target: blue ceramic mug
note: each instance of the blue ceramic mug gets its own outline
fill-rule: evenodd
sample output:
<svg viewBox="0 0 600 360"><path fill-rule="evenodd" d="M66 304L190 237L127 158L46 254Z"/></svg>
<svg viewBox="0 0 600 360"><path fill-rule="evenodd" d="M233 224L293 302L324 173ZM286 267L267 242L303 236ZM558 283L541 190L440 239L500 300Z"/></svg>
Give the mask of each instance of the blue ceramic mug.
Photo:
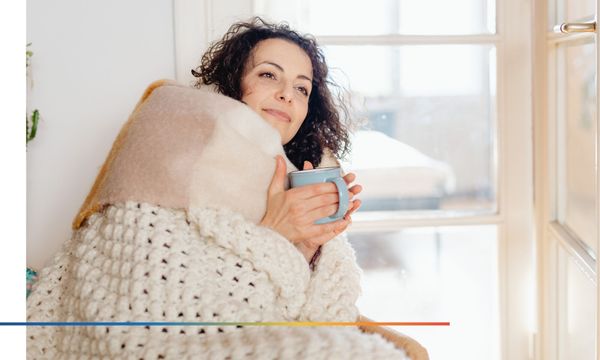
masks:
<svg viewBox="0 0 600 360"><path fill-rule="evenodd" d="M343 218L348 209L349 201L349 194L347 186L342 176L341 167L325 167L315 169L294 171L289 173L290 185L293 188L301 186L327 182L331 182L335 184L337 188L339 197L339 204L337 212L331 216L318 219L314 224L323 224L332 222Z"/></svg>

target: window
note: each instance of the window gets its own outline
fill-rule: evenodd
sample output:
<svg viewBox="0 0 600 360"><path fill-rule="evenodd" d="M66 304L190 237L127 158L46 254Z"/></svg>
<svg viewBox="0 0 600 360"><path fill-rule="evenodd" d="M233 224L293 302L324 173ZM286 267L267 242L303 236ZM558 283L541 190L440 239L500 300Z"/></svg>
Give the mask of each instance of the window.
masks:
<svg viewBox="0 0 600 360"><path fill-rule="evenodd" d="M499 327L498 310L498 256L497 227L493 225L474 226L418 227L375 234L367 232L350 234L349 239L356 252L359 265L363 271L362 284L362 295L357 304L362 314L377 321L450 321L451 327L400 328L399 330L414 337L427 348L431 359L499 359L498 336Z"/></svg>
<svg viewBox="0 0 600 360"><path fill-rule="evenodd" d="M364 189L360 197L364 205L354 217L355 225L349 236L363 272L363 294L358 303L361 313L379 321L451 321L451 327L444 329L420 328L401 328L402 332L415 337L427 348L432 358L500 359L500 267L502 236L502 226L496 221L475 220L470 224L461 223L461 218L494 216L499 213L498 110L498 88L497 75L498 41L494 1L462 0L449 2L440 0L321 1L290 1L256 0L255 14L278 21L285 19L294 27L315 35L323 47L334 80L350 88L352 104L359 104L355 116L368 119L368 123L352 136L352 155L342 164L346 169L355 172ZM459 219L444 227L442 222L449 219Z"/></svg>

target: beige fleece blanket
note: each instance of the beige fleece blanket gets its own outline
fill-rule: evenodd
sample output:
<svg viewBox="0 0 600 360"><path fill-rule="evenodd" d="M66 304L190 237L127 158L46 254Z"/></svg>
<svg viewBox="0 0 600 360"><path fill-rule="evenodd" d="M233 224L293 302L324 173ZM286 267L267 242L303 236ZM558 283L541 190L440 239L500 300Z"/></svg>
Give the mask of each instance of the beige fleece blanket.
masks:
<svg viewBox="0 0 600 360"><path fill-rule="evenodd" d="M285 156L279 133L246 105L231 98L215 93L209 89L197 89L183 86L169 80L161 80L150 84L129 119L120 132L86 199L73 223L73 228L77 230L89 216L106 205L130 201L144 202L174 209L186 209L210 206L229 208L255 223L259 222L266 209L266 192L275 169L275 156L279 154L286 159L288 171L297 170Z"/></svg>

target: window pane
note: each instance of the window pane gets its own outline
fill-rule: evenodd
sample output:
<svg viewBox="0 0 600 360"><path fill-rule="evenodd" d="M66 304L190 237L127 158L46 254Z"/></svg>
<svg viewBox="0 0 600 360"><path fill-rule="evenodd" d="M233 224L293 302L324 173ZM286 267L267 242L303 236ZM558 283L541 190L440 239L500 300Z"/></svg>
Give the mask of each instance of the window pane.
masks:
<svg viewBox="0 0 600 360"><path fill-rule="evenodd" d="M548 0L547 9L548 7L548 31L553 31L554 26L564 22L571 22L594 21L594 15L596 12L596 0Z"/></svg>
<svg viewBox="0 0 600 360"><path fill-rule="evenodd" d="M494 212L496 208L495 118L496 112L495 49L489 45L435 45L431 46L327 46L325 52L335 80L352 88L353 96L364 99L363 115L370 121L367 126L353 135L351 155L343 164L346 169L357 173L357 182L364 186L360 197L363 201L361 212L397 210L429 210Z"/></svg>
<svg viewBox="0 0 600 360"><path fill-rule="evenodd" d="M563 135L559 140L558 152L559 168L559 222L565 225L590 247L596 253L598 248L596 239L598 228L596 212L597 193L595 185L597 181L596 158L597 115L596 110L596 67L595 46L591 39L584 42L578 42L561 47L559 52L565 59L563 68L559 68L564 84L557 87L562 93L557 97L566 99L563 112L559 112L559 128L557 133Z"/></svg>
<svg viewBox="0 0 600 360"><path fill-rule="evenodd" d="M562 2L567 6L567 12L566 21L575 21L584 19L588 18L591 22L594 17L596 5L596 0L571 0Z"/></svg>
<svg viewBox="0 0 600 360"><path fill-rule="evenodd" d="M563 247L559 244L559 272L565 276L559 277L559 313L564 315L558 318L559 359L595 359L596 326L596 303L597 293L595 284L590 275L584 271L575 259L568 254Z"/></svg>
<svg viewBox="0 0 600 360"><path fill-rule="evenodd" d="M450 327L402 327L397 330L415 338L427 348L431 359L499 359L498 250L496 225L472 226L412 228L398 232L382 233L351 233L348 238L355 249L359 266L363 269L362 294L358 303L360 313L377 321L450 321Z"/></svg>
<svg viewBox="0 0 600 360"><path fill-rule="evenodd" d="M369 1L353 0L290 0L286 1L264 0L255 0L255 13L276 21L286 21L302 31L318 35L379 35L394 34L417 35L442 35L495 33L495 0L373 0Z"/></svg>
<svg viewBox="0 0 600 360"><path fill-rule="evenodd" d="M433 35L437 34L441 35L462 34L495 33L495 0L489 0L400 0L398 9L399 19L399 33L404 34Z"/></svg>

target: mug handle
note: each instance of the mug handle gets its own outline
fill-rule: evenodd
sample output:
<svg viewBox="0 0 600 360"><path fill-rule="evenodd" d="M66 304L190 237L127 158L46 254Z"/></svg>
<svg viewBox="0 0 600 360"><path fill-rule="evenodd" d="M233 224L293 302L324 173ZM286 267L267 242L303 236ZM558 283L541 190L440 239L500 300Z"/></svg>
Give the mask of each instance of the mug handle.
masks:
<svg viewBox="0 0 600 360"><path fill-rule="evenodd" d="M333 219L338 218L342 218L348 209L349 201L349 194L347 186L343 178L339 177L327 179L332 182L336 185L338 192L339 198L339 202L338 211L332 216L329 217Z"/></svg>

